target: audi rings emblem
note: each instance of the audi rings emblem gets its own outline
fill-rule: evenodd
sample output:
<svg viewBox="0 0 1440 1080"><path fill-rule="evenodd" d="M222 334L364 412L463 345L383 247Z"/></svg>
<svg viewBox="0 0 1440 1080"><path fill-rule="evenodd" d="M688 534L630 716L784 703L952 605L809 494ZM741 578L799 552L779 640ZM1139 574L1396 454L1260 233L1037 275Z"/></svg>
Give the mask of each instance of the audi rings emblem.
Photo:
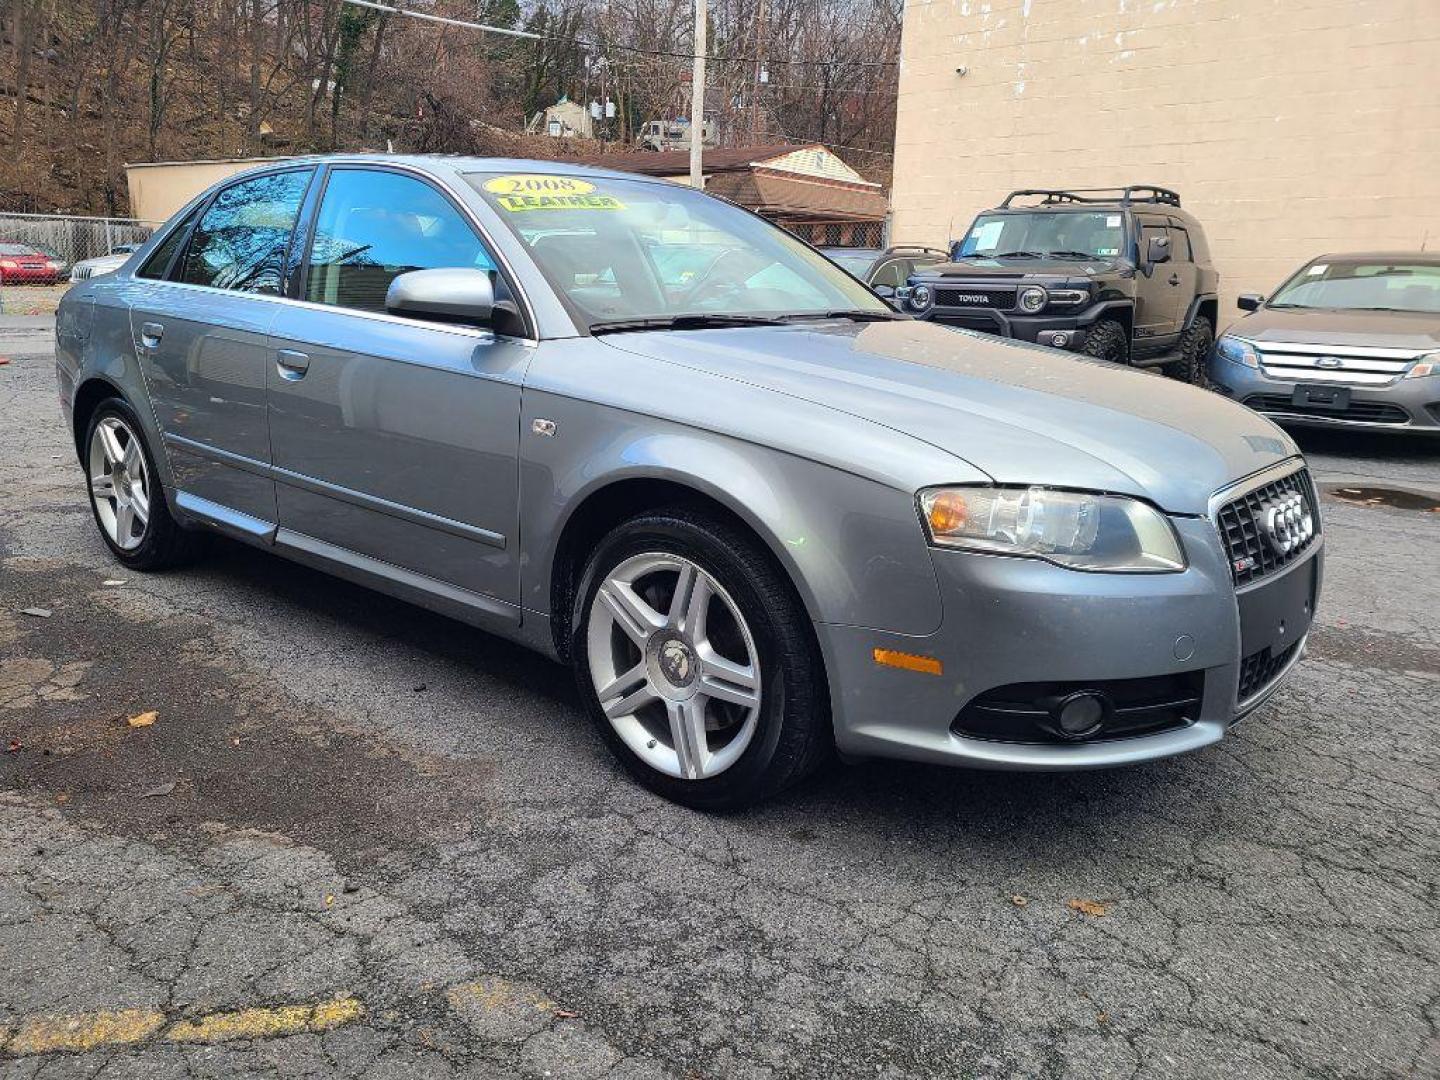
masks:
<svg viewBox="0 0 1440 1080"><path fill-rule="evenodd" d="M1263 504L1261 511L1261 522L1268 541L1275 552L1283 556L1305 545L1314 535L1314 520L1306 501L1300 494L1290 494Z"/></svg>

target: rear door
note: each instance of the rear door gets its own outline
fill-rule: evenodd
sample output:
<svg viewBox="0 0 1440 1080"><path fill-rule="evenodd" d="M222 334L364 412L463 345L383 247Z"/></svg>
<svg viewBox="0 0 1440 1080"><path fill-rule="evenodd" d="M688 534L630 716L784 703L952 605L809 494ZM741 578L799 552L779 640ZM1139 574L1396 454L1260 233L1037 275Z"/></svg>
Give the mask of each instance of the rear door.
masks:
<svg viewBox="0 0 1440 1080"><path fill-rule="evenodd" d="M1168 229L1171 242L1172 261L1167 267L1166 279L1174 294L1173 314L1176 332L1182 331L1193 299L1197 291L1197 269L1188 232L1172 221Z"/></svg>
<svg viewBox="0 0 1440 1080"><path fill-rule="evenodd" d="M297 303L284 306L271 331L266 371L281 539L329 558L352 562L357 553L366 569L386 575L394 567L426 578L417 587L434 590L437 582L513 604L519 600L516 549L520 394L533 343L482 329L387 315L386 290L397 275L415 269L462 267L491 270L499 300L510 294L497 262L463 211L431 181L406 171L370 166L330 167L319 202Z"/></svg>
<svg viewBox="0 0 1440 1080"><path fill-rule="evenodd" d="M164 440L180 505L259 536L273 531L276 515L265 393L269 326L279 309L287 250L313 168L294 168L262 174L221 189L201 212L181 253L156 271L156 262L170 244L155 253L127 291L134 348Z"/></svg>

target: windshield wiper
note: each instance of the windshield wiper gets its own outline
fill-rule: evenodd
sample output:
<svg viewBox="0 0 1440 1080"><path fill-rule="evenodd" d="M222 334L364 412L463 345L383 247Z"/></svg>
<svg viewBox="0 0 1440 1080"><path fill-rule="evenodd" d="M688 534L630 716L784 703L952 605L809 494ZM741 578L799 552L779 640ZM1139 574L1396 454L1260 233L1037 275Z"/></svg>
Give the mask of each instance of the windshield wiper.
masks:
<svg viewBox="0 0 1440 1080"><path fill-rule="evenodd" d="M897 312L865 309L839 309L821 312L804 312L781 316L780 319L785 322L816 321L835 319L847 319L858 322L890 321L905 317Z"/></svg>
<svg viewBox="0 0 1440 1080"><path fill-rule="evenodd" d="M601 321L589 324L591 335L652 330L695 330L702 329L784 325L778 318L739 314L709 314L695 313L672 316Z"/></svg>
<svg viewBox="0 0 1440 1080"><path fill-rule="evenodd" d="M1070 258L1085 260L1096 259L1100 257L1087 252L1071 250L1055 250L1044 253L1047 257Z"/></svg>
<svg viewBox="0 0 1440 1080"><path fill-rule="evenodd" d="M980 256L994 259L1015 258L1042 258L1046 257L1044 253L1031 251L1020 250L1016 251L993 254L988 256Z"/></svg>

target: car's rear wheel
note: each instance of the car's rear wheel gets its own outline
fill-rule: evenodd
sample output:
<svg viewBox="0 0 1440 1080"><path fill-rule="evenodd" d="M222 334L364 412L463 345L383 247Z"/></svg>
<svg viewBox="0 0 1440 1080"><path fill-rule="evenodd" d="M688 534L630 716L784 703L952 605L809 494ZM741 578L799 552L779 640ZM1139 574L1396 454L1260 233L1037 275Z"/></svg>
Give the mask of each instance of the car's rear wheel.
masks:
<svg viewBox="0 0 1440 1080"><path fill-rule="evenodd" d="M142 428L131 407L116 397L100 403L90 418L85 438L84 462L94 517L102 536L116 558L127 566L138 571L159 570L191 560L201 549L204 537L184 529L170 516L153 458L141 434Z"/></svg>
<svg viewBox="0 0 1440 1080"><path fill-rule="evenodd" d="M1127 363L1129 356L1129 335L1123 325L1111 319L1105 319L1094 324L1087 330L1081 352L1094 358L1117 363Z"/></svg>
<svg viewBox="0 0 1440 1080"><path fill-rule="evenodd" d="M1198 386L1209 387L1208 366L1209 355L1214 342L1214 331L1210 319L1198 315L1182 335L1179 347L1180 359L1175 366L1175 377Z"/></svg>
<svg viewBox="0 0 1440 1080"><path fill-rule="evenodd" d="M628 770L646 786L672 800L703 810L732 810L751 805L801 779L818 765L832 741L828 720L828 697L805 611L782 572L753 538L719 517L686 508L653 512L617 527L599 543L583 574L573 611L571 644L581 693L606 742Z"/></svg>

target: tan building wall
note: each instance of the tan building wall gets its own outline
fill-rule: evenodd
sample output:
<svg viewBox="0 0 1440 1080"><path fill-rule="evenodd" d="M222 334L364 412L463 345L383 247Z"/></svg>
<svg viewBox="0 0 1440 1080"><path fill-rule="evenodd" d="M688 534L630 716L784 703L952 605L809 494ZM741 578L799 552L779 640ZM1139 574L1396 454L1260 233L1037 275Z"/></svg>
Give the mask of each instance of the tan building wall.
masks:
<svg viewBox="0 0 1440 1080"><path fill-rule="evenodd" d="M943 244L961 235L975 212L994 205L1014 188L1083 187L1148 183L1174 188L1206 229L1221 276L1222 325L1233 319L1235 293L1270 291L1303 261L1322 252L1369 249L1440 250L1440 0L907 0L903 36L892 205L894 242Z"/></svg>
<svg viewBox="0 0 1440 1080"><path fill-rule="evenodd" d="M254 158L199 161L131 164L126 166L131 212L132 216L148 222L163 223L194 197L221 179L277 159Z"/></svg>

